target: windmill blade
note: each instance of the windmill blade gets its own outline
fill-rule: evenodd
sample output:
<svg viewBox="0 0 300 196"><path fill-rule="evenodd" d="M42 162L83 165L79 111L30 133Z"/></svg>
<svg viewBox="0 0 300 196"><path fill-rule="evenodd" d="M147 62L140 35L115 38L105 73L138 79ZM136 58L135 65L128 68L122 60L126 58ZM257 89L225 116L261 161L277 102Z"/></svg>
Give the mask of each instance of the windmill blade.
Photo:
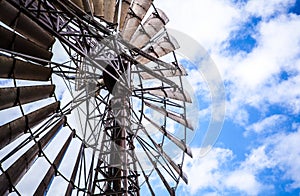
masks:
<svg viewBox="0 0 300 196"><path fill-rule="evenodd" d="M93 0L94 10L94 15L98 17L104 17L104 0Z"/></svg>
<svg viewBox="0 0 300 196"><path fill-rule="evenodd" d="M85 12L92 14L94 11L93 0L82 0L83 5Z"/></svg>
<svg viewBox="0 0 300 196"><path fill-rule="evenodd" d="M129 10L132 0L122 0L121 3L122 1L121 8L121 12L119 24L119 30L122 31L123 29L124 23L127 15L129 11ZM119 14L115 14L115 19L113 20L118 21L117 17L118 15ZM119 9L118 9L120 1L118 1L117 8L116 10L119 11Z"/></svg>
<svg viewBox="0 0 300 196"><path fill-rule="evenodd" d="M163 150L161 146L156 143L152 138L144 127L142 129L143 131L147 136L155 147L156 149L160 154L160 156L161 156L167 160L167 161L178 174L184 181L187 185L188 183L187 175L183 172L181 167L180 167L176 164L175 163Z"/></svg>
<svg viewBox="0 0 300 196"><path fill-rule="evenodd" d="M44 177L40 183L34 194L34 196L36 196L45 195L46 193L45 191L49 189L50 184L53 179L58 168L69 146L73 137L73 133L71 133L65 143L56 157L53 163L53 165L51 165Z"/></svg>
<svg viewBox="0 0 300 196"><path fill-rule="evenodd" d="M51 47L55 41L55 38L52 36L45 30L34 22L28 17L22 13L16 8L10 4L6 1L0 1L0 21L12 28L33 42L37 44L42 48L45 49L49 49L50 45Z"/></svg>
<svg viewBox="0 0 300 196"><path fill-rule="evenodd" d="M43 120L53 114L58 110L59 106L59 102L55 102L30 113L21 117L1 126L0 127L0 149L1 149L7 145L12 142L27 131L28 128L31 128L35 126Z"/></svg>
<svg viewBox="0 0 300 196"><path fill-rule="evenodd" d="M146 101L144 101L145 105L154 110L160 113L177 122L192 130L193 130L192 124L184 117L181 115L177 114L173 112L168 111L161 107L159 107L150 103Z"/></svg>
<svg viewBox="0 0 300 196"><path fill-rule="evenodd" d="M109 22L112 23L114 22L114 18L116 6L116 0L105 0L104 3L104 19Z"/></svg>
<svg viewBox="0 0 300 196"><path fill-rule="evenodd" d="M140 168L146 183L152 196L155 196L155 194L151 185L149 181L149 178L146 174L144 168L143 168L141 163L140 162L138 158L136 158L138 164Z"/></svg>
<svg viewBox="0 0 300 196"><path fill-rule="evenodd" d="M140 144L144 150L145 153L147 157L153 166L158 175L166 188L168 191L170 195L175 196L175 192L174 191L170 186L165 178L162 174L157 166L156 162L152 159L148 151L145 147L144 140L138 137L137 140Z"/></svg>
<svg viewBox="0 0 300 196"><path fill-rule="evenodd" d="M185 70L182 66L183 65L178 64L178 67L172 66L175 68L171 69L167 69L157 70L156 69L152 70L154 72L165 77L169 77L182 76L186 76L187 74ZM156 78L152 75L146 72L139 72L141 76L144 80L154 79Z"/></svg>
<svg viewBox="0 0 300 196"><path fill-rule="evenodd" d="M179 44L177 42L172 36L166 34L160 38L156 40L152 43L144 47L142 50L146 51L148 54L154 57L158 58L168 54L174 51L179 48ZM136 59L142 64L145 64L150 62L150 59L140 56Z"/></svg>
<svg viewBox="0 0 300 196"><path fill-rule="evenodd" d="M40 86L36 86L16 87L0 88L0 101L1 105L0 106L0 110L16 106L20 104L24 104L47 98L53 95L55 89L55 85L42 85Z"/></svg>
<svg viewBox="0 0 300 196"><path fill-rule="evenodd" d="M163 134L171 141L175 144L186 153L192 158L192 152L189 146L188 146L182 141L181 141L172 134L166 130L162 127L157 124L149 118L148 117L144 115L145 119L146 119L154 126Z"/></svg>
<svg viewBox="0 0 300 196"><path fill-rule="evenodd" d="M188 179L186 173L185 174L182 170L182 166L177 165L163 150L162 147L156 144L155 145L160 151L160 152L165 159L169 162L172 167L183 180L187 185L188 183Z"/></svg>
<svg viewBox="0 0 300 196"><path fill-rule="evenodd" d="M70 180L68 184L68 187L67 187L65 195L70 196L72 192L73 187L74 188L75 181L76 175L77 177L77 172L79 167L80 161L82 157L83 152L85 147L84 143L82 143L79 151L77 157L73 170L71 176Z"/></svg>
<svg viewBox="0 0 300 196"><path fill-rule="evenodd" d="M48 81L51 76L52 70L51 68L41 66L31 63L22 61L17 59L5 57L6 56L0 56L0 78L12 78L25 80L42 81Z"/></svg>
<svg viewBox="0 0 300 196"><path fill-rule="evenodd" d="M132 37L132 38L130 41L131 44L139 48L141 48L150 41L150 39L154 37L168 22L169 20L163 11L159 9L155 9L157 10L157 12L153 12L144 23L143 25L138 28Z"/></svg>
<svg viewBox="0 0 300 196"><path fill-rule="evenodd" d="M21 53L40 58L48 60L50 60L52 56L52 53L38 45L31 41L26 39L15 33L1 26L0 27L0 37L4 37L7 39L2 39L0 43L0 48L2 48L13 51Z"/></svg>
<svg viewBox="0 0 300 196"><path fill-rule="evenodd" d="M77 5L77 6L83 10L84 10L84 5L82 0L70 0Z"/></svg>
<svg viewBox="0 0 300 196"><path fill-rule="evenodd" d="M22 178L25 174L30 168L32 166L40 151L40 149L43 149L51 140L60 129L60 128L64 123L66 118L62 118L49 132L40 139L38 143L36 143L29 149L18 159L3 173L0 176L0 195L4 195L8 194L10 187L11 189L11 185L10 183L15 186ZM9 176L9 180L8 181L7 175Z"/></svg>
<svg viewBox="0 0 300 196"><path fill-rule="evenodd" d="M141 22L145 16L152 3L153 0L134 0L132 4L131 8L127 15L123 26L123 30L121 33L122 36L124 40L129 41L138 27Z"/></svg>
<svg viewBox="0 0 300 196"><path fill-rule="evenodd" d="M174 88L172 89L155 89L145 91L147 92L154 95L165 97L165 98L169 98L181 101L192 103L192 102L191 98L187 92L178 88Z"/></svg>

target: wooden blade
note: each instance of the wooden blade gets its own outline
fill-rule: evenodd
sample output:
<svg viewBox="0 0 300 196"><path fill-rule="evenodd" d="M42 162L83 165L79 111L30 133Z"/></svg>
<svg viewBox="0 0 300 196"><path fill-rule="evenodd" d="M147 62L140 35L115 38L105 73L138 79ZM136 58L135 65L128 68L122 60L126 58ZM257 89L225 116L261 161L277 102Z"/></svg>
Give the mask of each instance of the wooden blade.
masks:
<svg viewBox="0 0 300 196"><path fill-rule="evenodd" d="M98 17L104 17L104 0L93 0L94 10L94 15Z"/></svg>
<svg viewBox="0 0 300 196"><path fill-rule="evenodd" d="M121 34L124 40L129 41L141 22L146 14L151 5L153 0L134 0L131 7L131 11L129 12L128 13L125 20L123 30Z"/></svg>
<svg viewBox="0 0 300 196"><path fill-rule="evenodd" d="M156 149L160 154L160 156L164 157L167 161L178 174L184 181L187 185L188 183L187 175L183 172L181 167L180 167L176 164L175 163L163 150L163 148L154 141L145 128L143 128L143 131L151 141L154 145Z"/></svg>
<svg viewBox="0 0 300 196"><path fill-rule="evenodd" d="M51 140L60 129L60 128L64 123L66 118L62 118L49 132L40 139L38 143L35 144L29 149L18 159L7 169L5 173L0 174L0 195L6 195L8 194L11 187L10 182L15 186L22 178L30 168L33 164L35 160L38 156L40 148L43 149ZM9 176L9 180L7 176L7 174Z"/></svg>
<svg viewBox="0 0 300 196"><path fill-rule="evenodd" d="M53 69L26 62L16 59L10 58L4 56L0 56L0 78L12 78L25 80L44 81L48 81L51 75Z"/></svg>
<svg viewBox="0 0 300 196"><path fill-rule="evenodd" d="M146 46L142 49L150 55L157 58L161 57L174 51L179 48L179 46L177 42L174 38L170 36L165 35L157 40L156 40L152 43ZM137 59L137 61L143 64L150 62L151 61L147 58L140 56Z"/></svg>
<svg viewBox="0 0 300 196"><path fill-rule="evenodd" d="M112 23L114 22L114 18L116 6L116 0L105 0L104 3L104 19L109 22Z"/></svg>
<svg viewBox="0 0 300 196"><path fill-rule="evenodd" d="M138 141L141 145L143 147L144 151L146 154L146 155L153 166L158 175L166 188L168 191L170 195L174 196L175 194L174 190L172 189L165 178L162 174L157 166L157 164L151 157L149 153L145 147L144 149L145 143L144 145L143 140L139 139L138 140Z"/></svg>
<svg viewBox="0 0 300 196"><path fill-rule="evenodd" d="M2 110L8 108L13 107L19 104L24 104L50 97L54 92L55 86L53 85L43 85L39 86L34 86L18 87L0 88L0 110Z"/></svg>
<svg viewBox="0 0 300 196"><path fill-rule="evenodd" d="M93 0L82 0L83 5L85 12L90 13L88 14L93 14L94 13L94 9Z"/></svg>
<svg viewBox="0 0 300 196"><path fill-rule="evenodd" d="M171 69L155 70L152 71L162 76L167 77L184 76L188 75L187 74L184 68L179 64L177 69L174 65L173 67L175 68ZM152 75L146 72L140 72L141 77L145 80L154 79L156 78Z"/></svg>
<svg viewBox="0 0 300 196"><path fill-rule="evenodd" d="M1 39L0 46L0 48L4 48L4 49L13 51L44 59L46 60L50 60L52 56L52 53L36 44L31 41L26 39L15 33L10 31L10 30L3 28L5 27L0 26L0 37L2 37L6 39Z"/></svg>
<svg viewBox="0 0 300 196"><path fill-rule="evenodd" d="M141 48L147 44L150 40L152 38L160 31L169 20L163 11L159 9L157 9L157 13L155 12L152 13L144 23L143 26L144 27L140 26L139 27L136 31L132 37L132 38L130 41L131 44L139 48Z"/></svg>
<svg viewBox="0 0 300 196"><path fill-rule="evenodd" d="M75 180L77 173L80 162L83 152L85 146L83 142L78 153L77 157L72 173L69 184L68 185L65 195L68 196L70 196L72 193L72 189L74 188Z"/></svg>
<svg viewBox="0 0 300 196"><path fill-rule="evenodd" d="M56 112L59 108L59 102L56 102L39 109L19 118L12 121L4 125L0 126L0 149L1 149L22 135L26 132L28 128L31 128L35 126L49 116Z"/></svg>
<svg viewBox="0 0 300 196"><path fill-rule="evenodd" d="M56 172L70 144L73 137L73 133L72 132L56 157L53 163L53 165L51 165L46 174L40 183L34 194L35 196L46 195L46 192L49 188L50 184L54 177Z"/></svg>
<svg viewBox="0 0 300 196"><path fill-rule="evenodd" d="M124 26L124 24L127 14L128 14L130 5L132 0L122 0L121 11L120 19L119 24L119 30L122 31ZM115 19L114 19L117 23L118 19L117 18L118 14L115 14ZM117 8L116 10L118 11L119 2L121 1L118 1L118 3L116 7Z"/></svg>
<svg viewBox="0 0 300 196"><path fill-rule="evenodd" d="M145 119L146 119L153 125L163 134L171 141L175 144L186 153L191 157L192 157L192 152L189 146L188 146L183 142L181 141L172 134L166 130L162 127L157 124L146 116L144 114Z"/></svg>
<svg viewBox="0 0 300 196"><path fill-rule="evenodd" d="M154 110L160 113L177 122L183 125L192 130L193 130L193 128L191 124L186 118L181 115L177 114L173 112L168 111L161 107L159 107L150 103L146 101L144 101L145 105Z"/></svg>
<svg viewBox="0 0 300 196"><path fill-rule="evenodd" d="M70 0L77 5L77 6L83 10L84 10L84 8L83 1L81 0Z"/></svg>
<svg viewBox="0 0 300 196"><path fill-rule="evenodd" d="M191 97L189 95L186 91L178 89L179 88L176 88L172 89L161 89L149 90L145 91L147 92L154 95L161 96L167 98L169 98L186 102L192 103Z"/></svg>
<svg viewBox="0 0 300 196"><path fill-rule="evenodd" d="M16 8L10 4L6 1L0 1L0 21L1 21L23 35L30 40L44 49L49 49L50 45L51 47L55 41L55 38L48 32L41 27L28 17L22 13Z"/></svg>

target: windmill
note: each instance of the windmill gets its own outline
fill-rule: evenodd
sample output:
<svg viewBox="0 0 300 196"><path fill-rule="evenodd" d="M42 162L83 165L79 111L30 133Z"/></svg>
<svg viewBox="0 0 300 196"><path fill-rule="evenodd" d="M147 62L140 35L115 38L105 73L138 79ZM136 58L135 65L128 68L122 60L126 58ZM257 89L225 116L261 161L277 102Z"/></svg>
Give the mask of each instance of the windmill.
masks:
<svg viewBox="0 0 300 196"><path fill-rule="evenodd" d="M0 76L1 80L0 97L0 114L4 119L0 127L0 170L0 195L11 193L19 195L24 194L24 186L31 184L33 189L29 191L35 195L43 195L55 189L56 183L65 195L140 195L143 187L152 195L157 194L154 186L157 181L162 182L167 194L174 195L181 179L187 184L187 178L182 168L185 155L193 156L187 144L187 134L193 130L193 126L187 117L187 106L192 100L184 84L185 70L179 63L174 51L179 47L176 41L167 31L165 26L168 22L167 16L153 4L152 0L71 0L0 0ZM54 42L59 42L68 58L67 62L57 62L53 58L59 51L54 49ZM58 88L63 85L69 90L70 100L59 94Z"/></svg>

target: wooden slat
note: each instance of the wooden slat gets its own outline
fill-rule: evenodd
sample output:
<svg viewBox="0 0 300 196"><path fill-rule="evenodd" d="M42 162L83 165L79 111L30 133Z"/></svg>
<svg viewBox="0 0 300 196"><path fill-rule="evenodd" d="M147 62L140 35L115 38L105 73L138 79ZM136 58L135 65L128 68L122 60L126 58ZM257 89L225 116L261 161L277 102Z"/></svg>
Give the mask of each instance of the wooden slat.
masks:
<svg viewBox="0 0 300 196"><path fill-rule="evenodd" d="M34 22L28 17L22 13L20 13L18 9L13 6L6 1L1 0L0 3L0 21L1 21L29 39L40 46L45 49L49 49L50 45L51 47L55 41L55 39L50 33L45 30L40 26Z"/></svg>
<svg viewBox="0 0 300 196"><path fill-rule="evenodd" d="M53 163L53 165L51 165L46 174L40 183L34 194L35 196L46 195L48 189L55 175L56 169L58 169L59 166L70 144L73 137L73 133L72 132L56 157Z"/></svg>
<svg viewBox="0 0 300 196"><path fill-rule="evenodd" d="M84 144L83 142L78 153L76 161L71 175L70 181L67 188L65 195L68 196L70 196L72 193L72 191L74 187L75 180L79 166L80 161L82 157L82 155L84 148Z"/></svg>
<svg viewBox="0 0 300 196"><path fill-rule="evenodd" d="M146 14L151 5L153 0L134 0L132 4L131 9L133 11L128 12L128 13L125 20L123 30L121 34L122 34L124 40L129 41L134 33L137 29L142 20Z"/></svg>
<svg viewBox="0 0 300 196"><path fill-rule="evenodd" d="M32 56L40 58L47 60L50 60L52 56L52 53L38 45L31 41L26 39L15 33L1 26L0 27L0 37L2 38L0 44L0 48L13 51Z"/></svg>
<svg viewBox="0 0 300 196"><path fill-rule="evenodd" d="M31 128L35 126L49 116L56 112L59 108L59 102L56 102L39 109L19 118L1 126L0 127L0 149L1 149L22 135L26 132L28 128Z"/></svg>
<svg viewBox="0 0 300 196"><path fill-rule="evenodd" d="M153 42L154 43L149 44L142 49L143 50L150 55L157 58L161 57L170 53L174 51L179 48L179 45L175 39L169 35L170 36L165 35L158 39ZM147 58L140 56L137 59L138 62L142 64L146 64L147 63L151 61Z"/></svg>
<svg viewBox="0 0 300 196"><path fill-rule="evenodd" d="M54 92L55 86L53 85L42 85L40 86L36 86L16 87L4 88L0 88L0 110L2 110L8 108L13 107L19 104L24 104L50 97Z"/></svg>
<svg viewBox="0 0 300 196"><path fill-rule="evenodd" d="M29 149L18 159L3 173L0 176L0 195L6 195L8 194L11 187L8 179L7 176L8 175L11 182L15 187L17 184L31 167L38 156L40 148L43 149L51 140L59 130L65 121L65 118L62 118L49 132L40 139L38 143L35 144Z"/></svg>
<svg viewBox="0 0 300 196"><path fill-rule="evenodd" d="M130 41L131 44L139 48L141 48L147 44L164 26L169 20L163 11L159 9L157 9L157 13L155 12L150 15L147 20L143 23L143 27L139 26L139 27L132 37L132 38Z"/></svg>
<svg viewBox="0 0 300 196"><path fill-rule="evenodd" d="M126 17L129 11L130 3L131 5L132 0L122 0L121 10L121 14L119 24L119 28L121 32L123 29ZM118 17L117 19L118 14L115 14L115 19L114 19L117 23L118 19ZM118 8L120 0L119 2L118 0L118 3L116 7L117 9L115 10L119 11Z"/></svg>
<svg viewBox="0 0 300 196"><path fill-rule="evenodd" d="M112 23L114 22L114 18L116 6L116 0L105 0L104 3L104 19L109 22Z"/></svg>
<svg viewBox="0 0 300 196"><path fill-rule="evenodd" d="M94 10L94 15L98 17L104 17L104 0L93 0Z"/></svg>
<svg viewBox="0 0 300 196"><path fill-rule="evenodd" d="M48 81L50 77L52 72L51 68L41 66L27 62L22 61L17 59L10 58L5 56L0 56L0 78L12 78L25 80L42 81Z"/></svg>
<svg viewBox="0 0 300 196"><path fill-rule="evenodd" d="M182 76L186 76L187 74L184 68L179 64L177 69L174 65L172 69L156 70L154 70L152 71L164 77L169 77ZM154 79L156 78L152 75L146 72L140 72L141 77L145 80Z"/></svg>
<svg viewBox="0 0 300 196"><path fill-rule="evenodd" d="M149 118L148 117L144 115L145 119L147 120L154 126L163 134L171 141L175 144L186 153L191 157L192 157L192 152L189 146L188 146L183 142L181 141L172 134L157 124Z"/></svg>
<svg viewBox="0 0 300 196"><path fill-rule="evenodd" d="M191 98L187 92L183 90L181 90L177 88L173 89L161 89L149 90L145 91L147 92L154 95L161 96L167 98L169 98L177 100L191 103L192 102Z"/></svg>
<svg viewBox="0 0 300 196"><path fill-rule="evenodd" d="M144 101L145 105L154 110L158 112L175 121L183 125L192 130L193 130L192 124L185 118L181 115L177 114L173 112L168 111L161 107L159 107L148 102Z"/></svg>

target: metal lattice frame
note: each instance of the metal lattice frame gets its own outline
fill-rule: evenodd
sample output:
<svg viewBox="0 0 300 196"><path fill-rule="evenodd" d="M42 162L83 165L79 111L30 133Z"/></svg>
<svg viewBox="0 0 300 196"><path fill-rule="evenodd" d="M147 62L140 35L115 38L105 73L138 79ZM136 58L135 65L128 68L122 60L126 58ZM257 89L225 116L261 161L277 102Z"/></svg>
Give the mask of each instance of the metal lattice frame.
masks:
<svg viewBox="0 0 300 196"><path fill-rule="evenodd" d="M0 71L0 77L13 81L13 87L0 88L0 110L19 107L20 117L0 126L0 170L0 195L14 192L19 195L23 194L16 187L30 168L36 165L37 160L43 159L50 165L35 190L35 195L43 195L47 192L53 180L59 177L67 183L65 194L70 196L73 192L96 195L139 195L140 187L146 184L151 194L156 194L149 179L156 174L170 195L174 195L180 179L187 180L182 168L185 153L192 157L190 149L186 144L186 131L193 128L186 118L186 103L191 102L189 95L184 91L182 76L186 75L185 71L178 63L174 52L176 48L164 27L167 20L162 11L156 9L150 0L140 0L141 2L153 7L153 14L142 24L143 18L139 18L135 10L140 1L112 1L116 11L115 17L109 12L104 12L104 17L95 17L97 13L92 11L91 1L45 0L1 0L0 9L5 10L10 14L0 13L0 20L12 29L1 27L0 63L3 67ZM98 122L92 129L97 142L101 143L100 150L87 143L69 121L68 116L76 111L81 103L91 103L92 99L93 109L86 113L86 127L91 119ZM55 83L52 78L54 74L62 78L73 96L71 101L62 106L55 92ZM54 37L60 41L69 57L69 61L63 64L51 61ZM76 158L68 176L60 170L60 165L64 163L71 145L77 142L75 149ZM165 151L164 146L166 139L183 151L179 162L175 163ZM66 136L53 160L47 154L47 146L54 142L62 131ZM167 121L170 119L184 126L183 138L179 139L167 130ZM126 19L127 11L134 23L139 22L135 30L131 32L132 40L126 34L126 26L116 25L116 21L122 24ZM134 150L139 145L152 167L148 172ZM143 111L147 108L164 115L162 124L155 122ZM27 105L47 98L51 103L28 113ZM144 119L161 133L161 139L155 139L143 125ZM150 19L157 20L160 28L164 28L162 33L148 31ZM126 92L126 96L119 97L111 91L111 81L118 84L119 91ZM19 80L40 81L48 84L42 85L22 86ZM172 54L172 63L166 63L158 58L168 53ZM155 79L161 85L148 87L144 80ZM134 98L141 102L139 111L134 110L132 103ZM171 44L171 49L160 47L159 42ZM180 115L168 109L173 108L182 111ZM175 82L167 77L177 77L179 82ZM137 77L138 84L134 85L131 80ZM153 62L155 66L147 66L147 62ZM169 176L173 183L166 179L165 174ZM76 96L71 92L75 90L79 92ZM14 162L9 161L12 157L17 157ZM115 33L122 31L122 37ZM96 46L97 54L93 53ZM86 70L87 64L91 69ZM78 2L85 2L81 6ZM90 116L97 112L97 116ZM99 83L89 82L95 80ZM106 84L102 84L104 78ZM92 90L86 89L92 86Z"/></svg>

